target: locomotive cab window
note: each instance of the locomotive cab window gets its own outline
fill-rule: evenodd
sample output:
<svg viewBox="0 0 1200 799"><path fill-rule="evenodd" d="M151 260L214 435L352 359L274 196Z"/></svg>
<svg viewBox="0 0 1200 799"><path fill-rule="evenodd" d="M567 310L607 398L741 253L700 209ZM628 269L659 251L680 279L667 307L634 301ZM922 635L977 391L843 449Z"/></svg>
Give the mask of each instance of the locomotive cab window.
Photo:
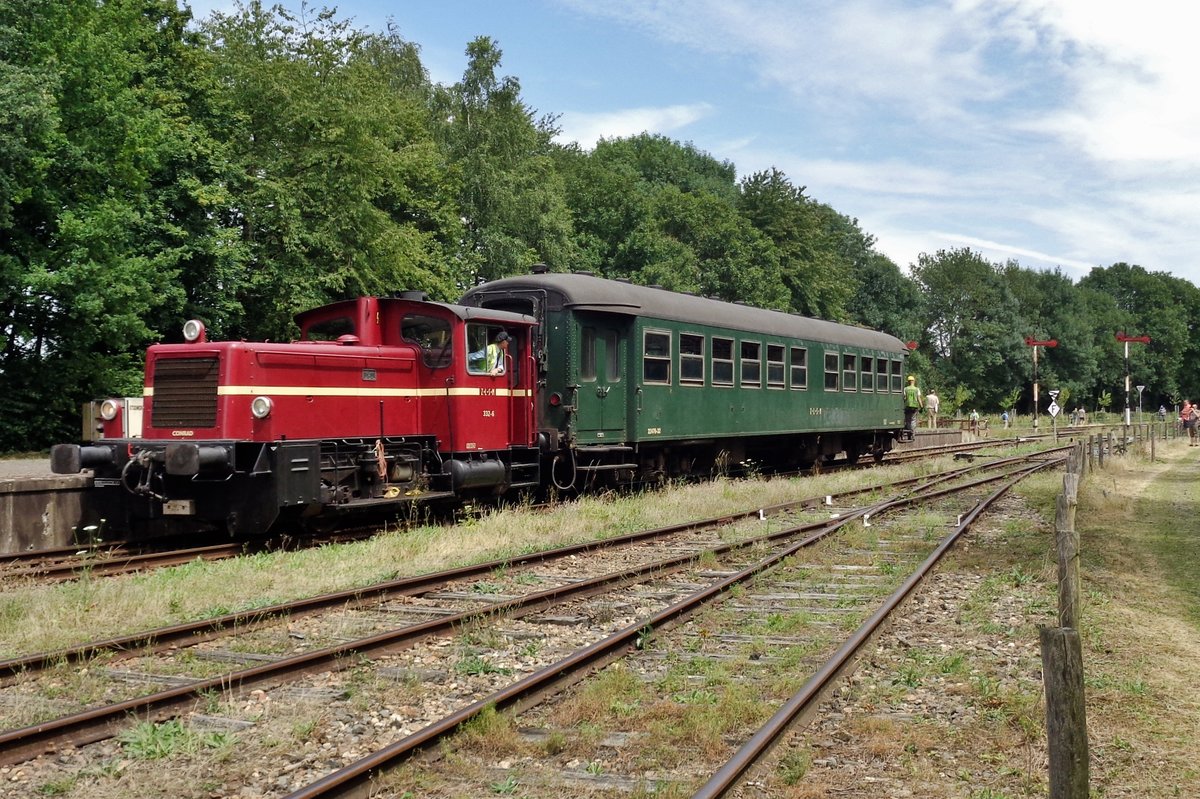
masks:
<svg viewBox="0 0 1200 799"><path fill-rule="evenodd" d="M843 363L843 391L856 391L858 386L857 375L857 356L847 353L842 355Z"/></svg>
<svg viewBox="0 0 1200 799"><path fill-rule="evenodd" d="M874 357L863 356L861 363L861 382L860 387L863 392L874 391Z"/></svg>
<svg viewBox="0 0 1200 799"><path fill-rule="evenodd" d="M799 347L790 347L791 363L791 388L795 390L802 390L807 388L807 350Z"/></svg>
<svg viewBox="0 0 1200 799"><path fill-rule="evenodd" d="M825 391L837 391L839 387L839 357L837 352L826 352L824 360L824 387Z"/></svg>
<svg viewBox="0 0 1200 799"><path fill-rule="evenodd" d="M303 332L302 339L309 341L337 341L340 336L347 335L352 335L356 333L354 322L350 316L339 316L314 323Z"/></svg>
<svg viewBox="0 0 1200 799"><path fill-rule="evenodd" d="M733 386L734 367L733 358L733 339L713 337L712 342L712 382L714 386Z"/></svg>
<svg viewBox="0 0 1200 799"><path fill-rule="evenodd" d="M467 373L476 375L503 374L513 363L512 339L502 326L493 324L473 323L466 326Z"/></svg>
<svg viewBox="0 0 1200 799"><path fill-rule="evenodd" d="M450 323L444 319L422 314L406 314L401 321L401 336L404 341L417 345L421 351L423 364L431 368L442 368L448 366L452 359L452 336Z"/></svg>
<svg viewBox="0 0 1200 799"><path fill-rule="evenodd" d="M680 337L679 372L681 384L694 385L703 385L705 377L704 368L704 353L705 336L697 334L681 333Z"/></svg>
<svg viewBox="0 0 1200 799"><path fill-rule="evenodd" d="M768 388L784 388L785 382L784 346L776 344L767 344L767 382Z"/></svg>
<svg viewBox="0 0 1200 799"><path fill-rule="evenodd" d="M902 393L902 362L899 360L891 360L891 393Z"/></svg>
<svg viewBox="0 0 1200 799"><path fill-rule="evenodd" d="M669 384L671 379L671 333L664 331L652 331L648 330L644 332L643 347L643 379L644 383Z"/></svg>

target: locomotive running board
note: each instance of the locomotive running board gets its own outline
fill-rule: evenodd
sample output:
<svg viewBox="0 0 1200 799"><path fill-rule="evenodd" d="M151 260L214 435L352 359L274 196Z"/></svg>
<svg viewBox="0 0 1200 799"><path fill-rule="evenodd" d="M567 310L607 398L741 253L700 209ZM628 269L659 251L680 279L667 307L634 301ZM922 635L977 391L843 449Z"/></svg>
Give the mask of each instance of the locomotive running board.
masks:
<svg viewBox="0 0 1200 799"><path fill-rule="evenodd" d="M359 500L354 500L348 503L327 506L330 513L347 514L356 512L365 508L374 508L435 500L450 499L457 499L458 495L453 492L425 492L410 496L404 494L391 498L384 497Z"/></svg>

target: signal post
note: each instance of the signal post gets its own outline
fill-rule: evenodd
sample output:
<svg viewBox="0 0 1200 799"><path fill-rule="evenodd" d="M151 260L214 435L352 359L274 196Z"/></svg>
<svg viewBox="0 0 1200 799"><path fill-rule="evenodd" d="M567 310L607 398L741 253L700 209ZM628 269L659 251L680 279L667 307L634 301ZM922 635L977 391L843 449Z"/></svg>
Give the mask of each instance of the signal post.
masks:
<svg viewBox="0 0 1200 799"><path fill-rule="evenodd" d="M1034 409L1033 422L1033 426L1036 432L1039 422L1039 395L1038 372L1038 347L1057 347L1058 342L1054 339L1046 340L1036 340L1031 337L1025 337L1025 343L1033 348L1033 405Z"/></svg>

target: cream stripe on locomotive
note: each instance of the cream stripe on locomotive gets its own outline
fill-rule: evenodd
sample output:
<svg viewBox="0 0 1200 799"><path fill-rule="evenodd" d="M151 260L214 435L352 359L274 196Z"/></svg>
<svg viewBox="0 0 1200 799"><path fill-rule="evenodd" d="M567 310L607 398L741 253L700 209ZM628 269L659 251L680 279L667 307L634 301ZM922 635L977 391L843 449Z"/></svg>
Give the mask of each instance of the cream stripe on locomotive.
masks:
<svg viewBox="0 0 1200 799"><path fill-rule="evenodd" d="M420 389L408 388L366 388L352 389L344 387L264 386L218 386L217 395L230 396L312 396L335 397L362 397L366 396L387 397L489 396L512 397L527 397L533 394L532 390L479 387L431 388ZM142 396L149 398L154 396L154 387L146 387Z"/></svg>

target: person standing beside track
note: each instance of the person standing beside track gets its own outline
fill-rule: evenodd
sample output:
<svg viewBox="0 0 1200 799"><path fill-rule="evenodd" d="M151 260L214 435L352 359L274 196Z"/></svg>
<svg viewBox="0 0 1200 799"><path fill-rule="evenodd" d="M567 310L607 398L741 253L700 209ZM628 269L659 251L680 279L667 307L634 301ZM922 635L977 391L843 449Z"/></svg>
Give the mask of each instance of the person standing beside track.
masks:
<svg viewBox="0 0 1200 799"><path fill-rule="evenodd" d="M921 390L917 387L914 376L909 375L907 385L904 390L904 401L905 423L906 429L915 434L916 424L916 417L919 410L924 407L924 401L922 397Z"/></svg>
<svg viewBox="0 0 1200 799"><path fill-rule="evenodd" d="M1180 417L1184 429L1187 431L1189 439L1189 446L1197 446L1197 422L1200 417L1200 411L1189 400L1185 399L1181 410Z"/></svg>
<svg viewBox="0 0 1200 799"><path fill-rule="evenodd" d="M938 425L938 420L937 416L940 408L940 400L935 390L931 389L925 400L925 409L927 414L928 426L932 429L936 429Z"/></svg>

